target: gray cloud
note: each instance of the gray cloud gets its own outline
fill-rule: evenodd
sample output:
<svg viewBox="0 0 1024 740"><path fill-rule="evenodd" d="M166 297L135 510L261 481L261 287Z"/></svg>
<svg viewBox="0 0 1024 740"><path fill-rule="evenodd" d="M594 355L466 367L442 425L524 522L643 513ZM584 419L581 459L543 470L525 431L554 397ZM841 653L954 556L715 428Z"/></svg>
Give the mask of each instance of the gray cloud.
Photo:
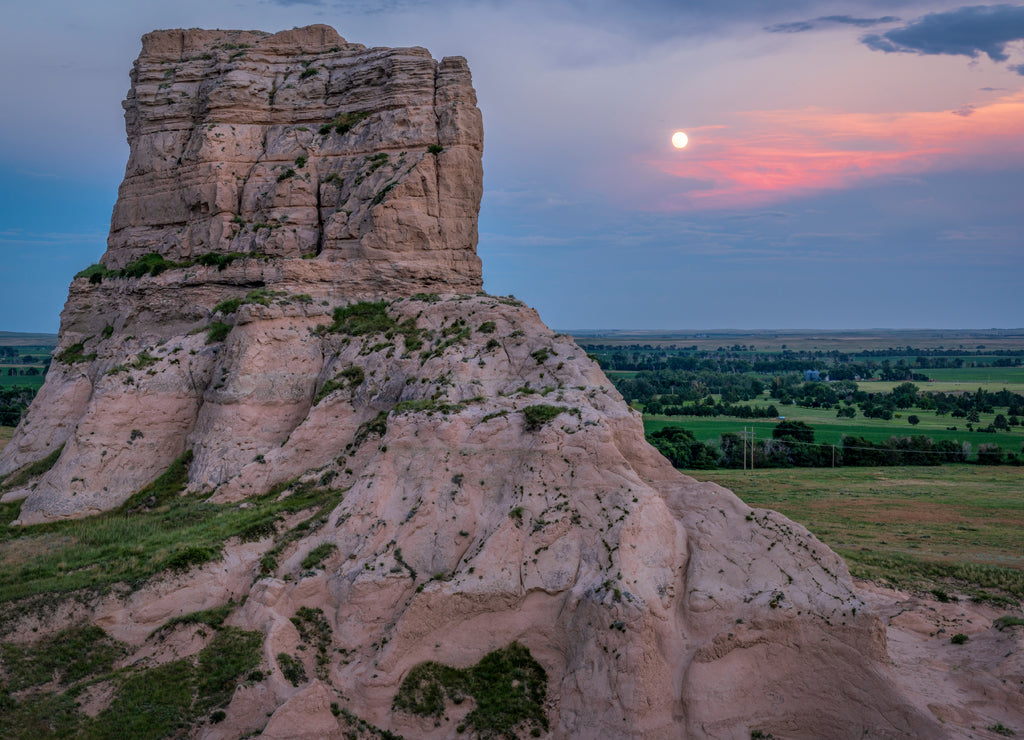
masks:
<svg viewBox="0 0 1024 740"><path fill-rule="evenodd" d="M1024 7L1001 4L988 6L969 6L946 12L931 13L900 28L893 29L882 34L868 34L860 40L870 48L888 53L914 53L924 55L959 55L975 58L982 54L999 63L1008 59L1006 45L1024 38Z"/></svg>
<svg viewBox="0 0 1024 740"><path fill-rule="evenodd" d="M893 16L886 16L875 18L865 18L846 15L829 15L808 20L776 24L765 28L766 31L773 33L795 33L809 31L825 26L838 24L865 28L890 23L898 22L900 18Z"/></svg>

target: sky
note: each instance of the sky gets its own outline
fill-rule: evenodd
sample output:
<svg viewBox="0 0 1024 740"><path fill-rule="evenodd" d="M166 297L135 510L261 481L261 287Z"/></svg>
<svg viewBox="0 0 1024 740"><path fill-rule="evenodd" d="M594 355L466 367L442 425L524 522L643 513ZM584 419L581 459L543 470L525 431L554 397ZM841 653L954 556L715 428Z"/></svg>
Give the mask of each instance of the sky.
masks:
<svg viewBox="0 0 1024 740"><path fill-rule="evenodd" d="M157 28L192 27L281 30L313 23L332 24L347 40L371 46L425 46L436 57L460 55L468 58L484 119L484 185L479 248L488 293L515 296L531 304L553 329L717 329L1018 328L1024 320L1024 5L927 1L713 0L175 0L10 1L4 4L5 40L0 55L0 330L56 332L71 276L100 259L128 153L121 107L142 34ZM670 136L681 129L690 136L687 148L673 149Z"/></svg>

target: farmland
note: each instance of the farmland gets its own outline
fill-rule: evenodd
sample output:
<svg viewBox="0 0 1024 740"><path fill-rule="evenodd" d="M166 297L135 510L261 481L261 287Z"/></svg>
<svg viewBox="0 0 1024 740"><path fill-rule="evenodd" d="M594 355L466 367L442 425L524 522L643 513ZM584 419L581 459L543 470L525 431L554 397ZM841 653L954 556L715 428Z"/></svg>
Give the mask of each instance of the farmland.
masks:
<svg viewBox="0 0 1024 740"><path fill-rule="evenodd" d="M595 333L577 338L591 355L596 357L628 402L643 411L648 434L673 426L685 428L703 443L719 447L723 435L750 434L757 440L767 440L781 419L811 425L814 437L801 444L838 447L845 437L857 437L878 445L894 438L922 437L948 446L956 443L970 460L982 449L998 449L1003 462L1018 462L1024 446L1024 331L996 330L989 332L941 332L723 333L600 335Z"/></svg>
<svg viewBox="0 0 1024 740"><path fill-rule="evenodd" d="M50 361L51 352L56 345L56 335L42 334L23 334L7 332L0 332L0 389L19 387L37 389L41 387Z"/></svg>

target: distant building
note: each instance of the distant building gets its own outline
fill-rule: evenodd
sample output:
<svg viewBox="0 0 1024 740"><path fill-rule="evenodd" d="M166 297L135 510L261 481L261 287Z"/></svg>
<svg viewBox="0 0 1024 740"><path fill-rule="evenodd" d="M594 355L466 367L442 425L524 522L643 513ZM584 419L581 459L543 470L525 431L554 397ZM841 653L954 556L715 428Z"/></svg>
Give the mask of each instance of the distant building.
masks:
<svg viewBox="0 0 1024 740"><path fill-rule="evenodd" d="M806 370L804 373L804 377L805 381L820 381L820 372L816 370Z"/></svg>

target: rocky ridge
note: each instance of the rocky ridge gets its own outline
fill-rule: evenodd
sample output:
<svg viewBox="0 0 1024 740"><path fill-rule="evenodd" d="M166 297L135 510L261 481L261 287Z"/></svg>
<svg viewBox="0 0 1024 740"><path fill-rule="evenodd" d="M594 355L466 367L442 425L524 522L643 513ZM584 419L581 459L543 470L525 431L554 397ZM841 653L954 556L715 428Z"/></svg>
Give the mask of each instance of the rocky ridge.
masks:
<svg viewBox="0 0 1024 740"><path fill-rule="evenodd" d="M886 670L885 628L855 591L843 562L801 527L772 512L750 509L725 489L683 476L645 442L641 421L570 337L553 333L520 301L481 294L475 218L482 190L480 117L464 59L432 60L424 49L365 49L316 26L272 35L249 32L163 31L146 35L125 106L131 154L102 263L76 277L63 313L59 347L45 385L0 460L8 482L47 461L3 497L21 503L19 526L79 517L117 508L173 464L187 465L188 490L243 507L261 495L321 495L325 508L281 518L272 530L228 542L214 562L91 602L87 619L149 662L161 662L154 635L183 615L231 604L228 625L261 634L261 673L236 688L220 717L195 726L197 737L342 737L355 726L425 738L508 733L558 737L751 737L754 731L784 737L943 737L943 728L904 698ZM472 719L487 700L471 667L489 659L517 665L507 693L530 695L500 733ZM187 655L213 644L189 632Z"/></svg>

